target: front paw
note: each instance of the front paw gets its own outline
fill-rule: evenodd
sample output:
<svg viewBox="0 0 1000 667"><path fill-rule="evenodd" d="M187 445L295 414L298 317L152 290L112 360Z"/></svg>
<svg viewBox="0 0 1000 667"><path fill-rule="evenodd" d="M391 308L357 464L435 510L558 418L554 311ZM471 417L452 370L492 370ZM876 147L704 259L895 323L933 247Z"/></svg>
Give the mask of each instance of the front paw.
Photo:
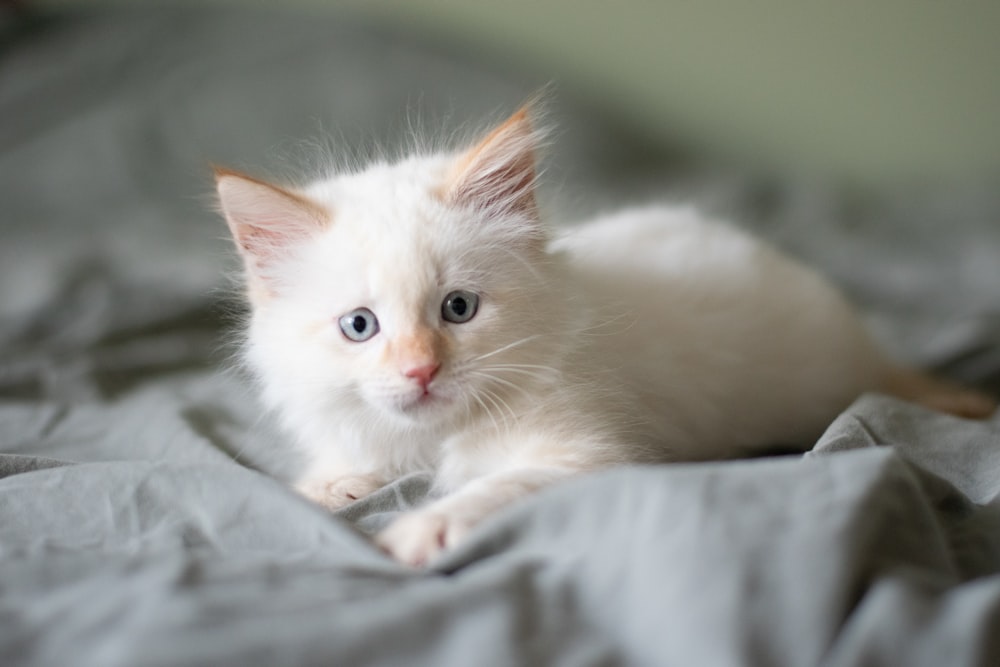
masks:
<svg viewBox="0 0 1000 667"><path fill-rule="evenodd" d="M383 486L386 481L375 475L350 475L332 478L307 478L295 484L295 489L301 494L330 511L335 511L371 494Z"/></svg>
<svg viewBox="0 0 1000 667"><path fill-rule="evenodd" d="M384 552L401 562L413 567L424 567L444 550L452 547L461 540L472 526L472 521L458 514L427 509L404 514L376 536L375 543Z"/></svg>

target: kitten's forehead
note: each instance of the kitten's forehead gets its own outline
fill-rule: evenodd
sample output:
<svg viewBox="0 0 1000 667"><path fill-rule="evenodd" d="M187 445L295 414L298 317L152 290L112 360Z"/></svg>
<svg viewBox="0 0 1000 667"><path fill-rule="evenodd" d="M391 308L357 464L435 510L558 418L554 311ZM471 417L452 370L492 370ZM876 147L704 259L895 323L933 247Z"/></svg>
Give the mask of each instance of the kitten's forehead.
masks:
<svg viewBox="0 0 1000 667"><path fill-rule="evenodd" d="M361 256L369 261L406 262L416 255L432 261L435 242L448 237L454 231L447 229L447 211L435 193L443 179L446 166L438 159L411 159L402 163L373 167L362 173L345 176L331 182L325 204L332 212L331 232L336 236L343 236L342 243L357 248Z"/></svg>
<svg viewBox="0 0 1000 667"><path fill-rule="evenodd" d="M431 196L444 180L454 157L440 155L429 157L412 157L397 163L376 163L357 173L345 173L312 184L306 188L306 194L311 198L335 210L348 209L377 210L381 208L409 208Z"/></svg>
<svg viewBox="0 0 1000 667"><path fill-rule="evenodd" d="M311 185L306 192L310 197L330 210L332 223L305 258L309 265L307 281L333 290L347 303L389 299L403 303L412 303L422 299L460 266L463 249L473 240L467 237L473 230L436 195L450 162L443 158L423 158L392 165L378 165L358 174L346 175Z"/></svg>

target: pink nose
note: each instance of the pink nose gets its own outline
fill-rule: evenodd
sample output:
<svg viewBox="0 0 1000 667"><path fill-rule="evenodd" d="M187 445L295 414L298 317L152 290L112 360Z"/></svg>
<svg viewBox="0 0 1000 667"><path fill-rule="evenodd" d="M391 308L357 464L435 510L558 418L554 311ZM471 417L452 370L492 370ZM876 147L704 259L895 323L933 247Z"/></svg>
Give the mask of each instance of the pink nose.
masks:
<svg viewBox="0 0 1000 667"><path fill-rule="evenodd" d="M440 366L439 362L412 368L404 371L403 376L414 379L420 384L422 388L426 389L436 374Z"/></svg>

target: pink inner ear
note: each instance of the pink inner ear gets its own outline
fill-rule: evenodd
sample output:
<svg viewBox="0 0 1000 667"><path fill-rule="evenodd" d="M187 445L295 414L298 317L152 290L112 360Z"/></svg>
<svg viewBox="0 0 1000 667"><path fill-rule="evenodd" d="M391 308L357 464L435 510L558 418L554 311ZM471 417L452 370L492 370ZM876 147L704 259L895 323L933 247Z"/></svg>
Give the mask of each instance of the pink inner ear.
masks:
<svg viewBox="0 0 1000 667"><path fill-rule="evenodd" d="M292 246L321 230L328 223L328 214L323 208L302 196L253 178L227 171L216 171L217 187L222 209L237 245L243 255L250 270L258 270L282 255Z"/></svg>
<svg viewBox="0 0 1000 667"><path fill-rule="evenodd" d="M277 257L282 249L288 245L291 239L288 235L270 228L249 225L245 225L241 227L237 241L244 252L263 262Z"/></svg>
<svg viewBox="0 0 1000 667"><path fill-rule="evenodd" d="M490 170L480 174L475 182L468 183L464 191L456 194L460 199L472 202L487 208L497 208L508 210L526 211L532 209L534 204L532 187L535 177L533 161L530 156L519 158L515 163Z"/></svg>

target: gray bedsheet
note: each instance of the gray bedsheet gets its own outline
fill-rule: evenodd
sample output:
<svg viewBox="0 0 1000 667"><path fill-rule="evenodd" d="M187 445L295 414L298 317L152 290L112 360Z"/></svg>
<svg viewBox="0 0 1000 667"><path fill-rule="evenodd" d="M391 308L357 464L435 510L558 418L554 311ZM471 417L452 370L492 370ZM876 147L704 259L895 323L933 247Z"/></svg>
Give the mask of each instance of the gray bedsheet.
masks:
<svg viewBox="0 0 1000 667"><path fill-rule="evenodd" d="M225 10L180 9L13 19L0 25L0 403L0 665L607 665L1000 665L1000 419L970 423L876 395L859 398L805 457L610 470L552 488L486 522L429 572L412 572L382 557L365 536L426 495L427 477L409 476L332 517L291 493L279 480L296 466L257 409L245 380L227 368L226 334L238 316L221 274L234 268L222 225L207 209L208 161L250 168L311 150L292 143L334 123L346 142L363 131L398 139L400 111L410 105L459 122L501 115L540 83L356 21ZM716 181L683 189L822 267L871 310L873 324L899 355L938 365L950 374L996 389L1000 374L1000 190L986 185L863 201L799 186ZM561 214L642 191L676 165L564 94L553 115L568 125L550 161L565 190L549 195L549 209Z"/></svg>

